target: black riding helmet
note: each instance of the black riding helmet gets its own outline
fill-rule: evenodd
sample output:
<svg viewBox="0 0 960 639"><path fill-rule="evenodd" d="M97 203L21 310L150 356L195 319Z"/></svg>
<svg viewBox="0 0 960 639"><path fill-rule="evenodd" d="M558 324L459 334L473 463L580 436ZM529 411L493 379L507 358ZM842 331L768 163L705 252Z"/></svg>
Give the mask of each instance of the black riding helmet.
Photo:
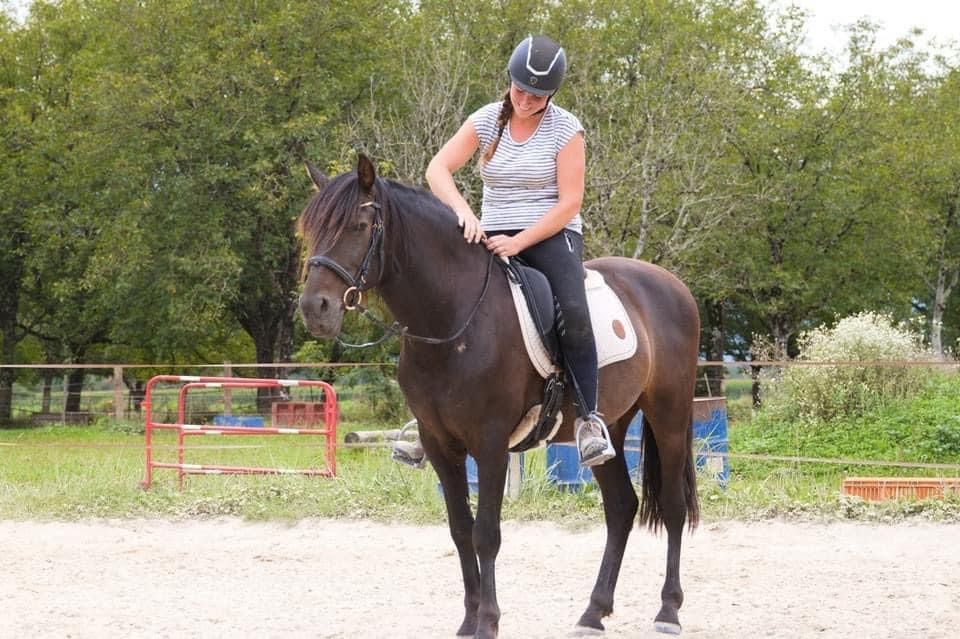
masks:
<svg viewBox="0 0 960 639"><path fill-rule="evenodd" d="M540 96L551 96L560 88L566 68L566 58L564 50L559 44L548 37L540 35L538 36L529 36L517 45L510 58L507 68L511 81L525 91Z"/></svg>

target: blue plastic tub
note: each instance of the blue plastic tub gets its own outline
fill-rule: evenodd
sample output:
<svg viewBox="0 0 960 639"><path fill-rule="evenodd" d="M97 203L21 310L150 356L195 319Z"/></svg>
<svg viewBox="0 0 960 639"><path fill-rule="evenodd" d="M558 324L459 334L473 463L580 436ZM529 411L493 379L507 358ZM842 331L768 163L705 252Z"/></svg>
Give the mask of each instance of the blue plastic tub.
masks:
<svg viewBox="0 0 960 639"><path fill-rule="evenodd" d="M471 456L467 454L465 462L466 471L469 494L477 494L479 490L479 482L477 465L475 459ZM521 482L525 474L524 467L525 462L523 453L521 453L518 460L520 465ZM438 482L438 489L441 494L443 493L442 485ZM510 464L514 463L514 459L511 455Z"/></svg>
<svg viewBox="0 0 960 639"><path fill-rule="evenodd" d="M728 451L727 418L725 398L699 398L694 400L693 413L693 435L697 470L712 475L716 481L725 486L729 478L729 462L727 456L712 455L716 453L725 455ZM547 475L550 482L569 490L577 490L594 479L590 469L580 467L576 449L573 443L547 445ZM640 483L642 412L638 412L629 425L625 443L625 457L630 474L636 483Z"/></svg>
<svg viewBox="0 0 960 639"><path fill-rule="evenodd" d="M710 475L723 486L727 484L730 472L728 455L729 449L727 426L727 415L725 398L696 398L694 402L693 429L694 447L696 454L696 464L699 471Z"/></svg>
<svg viewBox="0 0 960 639"><path fill-rule="evenodd" d="M562 489L571 490L579 490L585 485L593 480L592 470L580 466L578 453L575 444L571 443L548 444L546 452L547 474L548 480Z"/></svg>
<svg viewBox="0 0 960 639"><path fill-rule="evenodd" d="M547 475L550 482L568 490L578 490L593 480L592 470L580 466L578 453L575 444L571 442L547 445ZM640 436L642 420L642 415L639 411L629 427L625 441L625 450L624 454L628 470L635 481L639 481L640 447Z"/></svg>
<svg viewBox="0 0 960 639"><path fill-rule="evenodd" d="M213 420L213 425L222 426L245 427L264 427L264 418L261 416L240 416L216 415Z"/></svg>
<svg viewBox="0 0 960 639"><path fill-rule="evenodd" d="M478 479L478 471L475 459L471 456L467 454L466 461L466 470L469 492L473 494L477 493L479 484Z"/></svg>

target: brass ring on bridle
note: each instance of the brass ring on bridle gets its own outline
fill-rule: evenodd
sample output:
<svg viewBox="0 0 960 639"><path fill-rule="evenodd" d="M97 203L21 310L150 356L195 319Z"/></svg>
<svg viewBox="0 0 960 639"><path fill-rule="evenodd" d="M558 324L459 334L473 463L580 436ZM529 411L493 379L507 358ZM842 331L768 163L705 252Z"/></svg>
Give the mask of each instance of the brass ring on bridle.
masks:
<svg viewBox="0 0 960 639"><path fill-rule="evenodd" d="M362 302L362 292L357 286L351 286L345 290L342 300L346 310L355 310Z"/></svg>

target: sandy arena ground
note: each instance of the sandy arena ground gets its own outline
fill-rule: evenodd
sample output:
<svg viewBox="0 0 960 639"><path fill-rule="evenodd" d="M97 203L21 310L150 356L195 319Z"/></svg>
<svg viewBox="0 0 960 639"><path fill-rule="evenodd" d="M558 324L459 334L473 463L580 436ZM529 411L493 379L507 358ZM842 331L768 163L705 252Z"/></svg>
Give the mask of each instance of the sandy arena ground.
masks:
<svg viewBox="0 0 960 639"><path fill-rule="evenodd" d="M462 618L462 593L457 560L445 527L416 527L347 521L305 520L292 526L228 521L135 521L68 523L0 522L3 576L0 580L0 637L116 638L149 637L254 637L263 638L452 637ZM953 638L960 627L960 525L908 524L892 525L719 522L705 524L691 537L685 537L682 573L686 602L681 614L685 638L778 637ZM567 637L586 604L598 564L604 534L597 528L576 534L548 524L505 523L498 569L501 638ZM652 637L665 558L665 540L638 529L627 548L614 615L607 619L607 637Z"/></svg>

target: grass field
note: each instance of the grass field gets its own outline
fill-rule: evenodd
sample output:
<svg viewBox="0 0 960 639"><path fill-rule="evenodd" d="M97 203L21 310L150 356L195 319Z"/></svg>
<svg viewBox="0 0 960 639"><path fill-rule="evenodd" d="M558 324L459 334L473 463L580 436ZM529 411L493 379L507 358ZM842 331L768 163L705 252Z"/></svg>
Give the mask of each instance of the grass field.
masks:
<svg viewBox="0 0 960 639"><path fill-rule="evenodd" d="M151 491L138 487L144 475L144 441L142 421L119 422L103 418L88 426L48 426L29 428L0 428L0 518L173 517L232 515L253 519L294 519L304 517L343 517L419 523L443 521L445 513L433 470L415 471L390 461L388 448L338 449L336 479L295 476L187 476L184 491L178 491L175 471L157 469ZM773 516L882 519L912 516L960 520L960 497L920 502L866 503L839 495L844 476L909 475L958 476L958 469L913 469L849 464L776 461L738 458L737 454L928 463L960 464L960 381L954 378L931 386L930 393L907 402L894 403L871 415L832 424L776 423L753 414L749 379L731 379L726 388L731 475L725 487L708 474L700 476L699 489L704 519L769 517ZM266 437L189 437L186 462L290 468L323 467L322 438L284 436ZM546 457L542 449L525 453L525 478L518 498L504 502L504 517L519 520L551 520L574 526L601 521L600 493L592 483L578 492L560 490L548 480ZM382 394L353 391L342 393L339 442L346 431L397 428L405 418L383 421L383 406L371 399ZM155 443L155 459L175 461L174 438L169 431L157 431ZM201 396L197 416L222 409ZM157 401L169 417L172 404Z"/></svg>
<svg viewBox="0 0 960 639"><path fill-rule="evenodd" d="M144 472L143 436L130 426L104 422L88 427L49 427L0 431L0 518L74 519L88 517L180 517L233 515L251 519L295 519L303 517L345 517L433 524L444 520L443 506L433 470L415 471L390 462L387 448L338 449L338 474L334 479L293 476L187 476L183 492L177 490L175 471L156 470L154 487L147 492L138 487ZM886 519L914 516L960 520L960 499L871 504L839 496L840 481L852 469L841 466L732 460L730 482L723 488L712 477L702 476L699 487L704 519L771 517L775 516ZM547 480L545 453L540 450L525 454L525 476L519 499L505 501L504 517L519 520L551 520L574 526L602 521L599 494L592 483L578 493L560 490ZM212 462L293 468L322 465L323 455L315 438L272 437L202 438L187 454L188 463ZM174 459L172 435L165 433L156 439L156 458ZM748 427L731 427L732 450L748 440L737 432ZM889 469L856 469L857 474L879 473Z"/></svg>

